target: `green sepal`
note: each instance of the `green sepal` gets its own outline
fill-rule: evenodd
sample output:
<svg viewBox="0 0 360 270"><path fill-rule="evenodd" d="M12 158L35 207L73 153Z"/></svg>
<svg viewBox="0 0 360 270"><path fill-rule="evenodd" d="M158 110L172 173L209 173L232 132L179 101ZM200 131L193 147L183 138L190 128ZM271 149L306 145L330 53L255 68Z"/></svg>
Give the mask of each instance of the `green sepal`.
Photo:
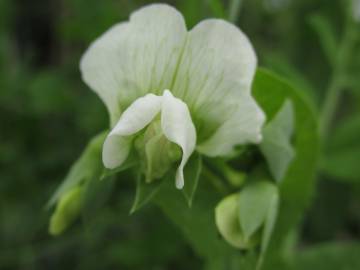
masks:
<svg viewBox="0 0 360 270"><path fill-rule="evenodd" d="M267 217L269 211L269 207L274 197L278 197L278 191L276 186L269 181L255 181L254 183L250 183L241 190L239 198L238 215L238 220L245 239L248 239L263 226Z"/></svg>
<svg viewBox="0 0 360 270"><path fill-rule="evenodd" d="M155 180L162 178L168 171L170 169L173 162L172 153L172 148L178 149L178 147L167 139L161 132L152 137L146 142L145 147L145 155L146 161L145 176L146 182L150 183ZM176 155L179 157L181 155Z"/></svg>
<svg viewBox="0 0 360 270"><path fill-rule="evenodd" d="M140 173L138 173L136 183L136 189L135 198L132 206L130 210L130 214L132 214L144 206L151 201L151 200L154 196L159 190L162 184L166 177L162 178L164 179L159 179L150 183L146 182L144 175Z"/></svg>
<svg viewBox="0 0 360 270"><path fill-rule="evenodd" d="M257 268L258 270L261 266L271 238L277 217L279 202L279 194L277 186L269 181L262 180L251 182L240 192L239 201L238 217L241 229L243 232L245 241L261 233L260 252L258 259Z"/></svg>
<svg viewBox="0 0 360 270"><path fill-rule="evenodd" d="M86 147L80 157L72 166L68 174L65 178L62 183L55 192L47 204L47 208L49 208L55 204L60 198L70 190L76 186L80 185L85 181L87 181L94 177L100 177L103 167L101 157L101 153L103 144L107 134L106 130L93 138Z"/></svg>
<svg viewBox="0 0 360 270"><path fill-rule="evenodd" d="M105 180L107 181L101 181L98 177L94 177L86 182L84 184L83 204L81 210L81 215L85 224L89 224L97 215L99 211L104 210L102 208L107 201L111 194L114 189L115 177L110 177Z"/></svg>
<svg viewBox="0 0 360 270"><path fill-rule="evenodd" d="M295 151L291 144L291 139L294 129L294 114L292 102L290 100L286 100L273 119L264 127L263 132L263 139L260 145L260 149L264 156L268 164L270 171L272 175L277 181L281 181L284 177L290 164L293 159L295 155Z"/></svg>
<svg viewBox="0 0 360 270"><path fill-rule="evenodd" d="M145 131L136 138L134 142L134 145L139 158L139 164L141 172L145 175L145 179L148 184L152 182L163 178L168 172L171 168L173 163L177 161L181 158L181 151L179 147L167 139L162 130L161 125L160 119L157 119L150 124L145 130Z"/></svg>
<svg viewBox="0 0 360 270"><path fill-rule="evenodd" d="M189 206L190 208L192 205L193 200L197 189L202 169L202 159L200 154L196 152L191 156L186 165L184 169L184 175L185 183L183 188L182 191Z"/></svg>
<svg viewBox="0 0 360 270"><path fill-rule="evenodd" d="M269 199L269 204L267 214L265 220L264 227L262 233L261 240L260 253L259 258L257 264L257 269L260 269L262 265L269 245L274 229L278 215L279 207L279 196L277 190L275 191Z"/></svg>

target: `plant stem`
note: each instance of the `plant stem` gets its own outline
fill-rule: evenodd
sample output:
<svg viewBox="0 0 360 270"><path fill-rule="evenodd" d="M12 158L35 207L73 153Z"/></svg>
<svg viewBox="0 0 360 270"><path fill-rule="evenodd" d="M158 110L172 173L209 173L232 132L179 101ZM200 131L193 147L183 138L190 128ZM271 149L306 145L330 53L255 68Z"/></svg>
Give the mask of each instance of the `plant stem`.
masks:
<svg viewBox="0 0 360 270"><path fill-rule="evenodd" d="M223 182L221 178L216 175L210 170L204 166L203 168L203 172L202 172L205 178L207 178L220 193L225 195L226 194L228 193L228 189L226 185Z"/></svg>
<svg viewBox="0 0 360 270"><path fill-rule="evenodd" d="M242 0L231 0L230 4L229 13L229 21L233 23L235 23L236 22L241 8Z"/></svg>
<svg viewBox="0 0 360 270"><path fill-rule="evenodd" d="M333 119L336 112L341 94L344 88L344 79L348 62L354 40L354 27L352 18L348 18L345 26L345 30L336 56L332 79L330 80L326 96L323 105L321 113L321 119L320 126L321 136L325 138L329 130Z"/></svg>
<svg viewBox="0 0 360 270"><path fill-rule="evenodd" d="M330 126L338 105L338 103L342 90L342 86L340 76L338 72L334 72L334 74L330 82L328 87L326 96L323 105L321 114L320 129L321 135L322 137L326 137L326 136L329 131Z"/></svg>

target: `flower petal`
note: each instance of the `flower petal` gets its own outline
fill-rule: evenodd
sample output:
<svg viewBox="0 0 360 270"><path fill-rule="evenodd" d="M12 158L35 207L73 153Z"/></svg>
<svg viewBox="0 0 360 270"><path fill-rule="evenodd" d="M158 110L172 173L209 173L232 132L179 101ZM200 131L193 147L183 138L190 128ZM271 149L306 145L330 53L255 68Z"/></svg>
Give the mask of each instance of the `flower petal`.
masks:
<svg viewBox="0 0 360 270"><path fill-rule="evenodd" d="M161 118L161 123L163 132L167 139L176 144L180 146L182 150L182 159L177 171L176 176L176 187L180 189L184 186L184 179L183 170L185 165L195 148L196 142L196 133L195 128L193 123L187 106L184 102L177 98L172 95L170 91L165 90L163 96Z"/></svg>
<svg viewBox="0 0 360 270"><path fill-rule="evenodd" d="M258 143L262 140L261 131L262 127L265 121L265 116L262 110L251 96L246 95L239 99L237 111L217 129L213 136L198 146L198 151L209 156L222 156L232 154L234 146L241 144L252 143Z"/></svg>
<svg viewBox="0 0 360 270"><path fill-rule="evenodd" d="M131 106L122 114L120 119L116 125L105 140L103 148L103 162L105 167L112 169L121 165L126 159L129 153L132 140L130 136L138 132L151 122L160 111L161 107L161 97L151 94L146 95L146 96L139 98L131 104Z"/></svg>
<svg viewBox="0 0 360 270"><path fill-rule="evenodd" d="M251 85L254 75L257 61L255 53L251 44L245 34L235 26L222 20L217 19L203 20L189 32L188 40L176 78L174 86L172 89L175 96L181 99L188 105L197 126L198 134L202 134L199 142L209 137L218 127L222 123L237 110L237 105L244 96L244 93L250 93Z"/></svg>
<svg viewBox="0 0 360 270"><path fill-rule="evenodd" d="M125 111L121 116L119 121L113 129L110 134L115 135L128 136L136 133L142 129L151 122L156 115L160 112L161 107L161 103L162 97L152 94L148 94L143 97L141 97L134 101Z"/></svg>
<svg viewBox="0 0 360 270"><path fill-rule="evenodd" d="M125 137L113 135L109 135L104 142L102 156L104 166L109 169L114 169L118 167L125 161L129 154L132 140L128 137Z"/></svg>
<svg viewBox="0 0 360 270"><path fill-rule="evenodd" d="M129 22L116 25L94 42L82 58L80 67L84 81L102 98L110 114L112 126L116 123L122 111L136 99L150 92L161 94L160 91L167 88L173 80L180 56L183 49L186 37L186 27L182 15L172 7L164 4L155 4L144 7L132 14Z"/></svg>
<svg viewBox="0 0 360 270"><path fill-rule="evenodd" d="M111 121L113 123L117 120L121 112L121 108L119 107L118 96L118 92L120 88L119 82L117 78L121 76L121 56L116 52L121 50L121 46L124 42L129 31L129 23L119 23L111 28L91 44L90 46L83 56L80 62L80 68L83 80L90 88L96 92L105 104L110 115Z"/></svg>

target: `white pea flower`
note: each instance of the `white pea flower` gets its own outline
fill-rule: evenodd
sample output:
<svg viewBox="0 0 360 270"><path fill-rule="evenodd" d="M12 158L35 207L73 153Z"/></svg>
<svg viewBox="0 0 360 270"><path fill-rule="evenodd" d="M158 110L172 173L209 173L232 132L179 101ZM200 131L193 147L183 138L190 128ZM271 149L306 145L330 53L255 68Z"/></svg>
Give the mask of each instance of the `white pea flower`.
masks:
<svg viewBox="0 0 360 270"><path fill-rule="evenodd" d="M176 188L182 188L184 184L183 169L192 153L196 151L210 157L230 155L236 145L250 143L259 143L261 139L261 129L265 119L264 114L251 95L251 85L255 72L257 60L252 46L245 34L233 25L223 20L215 19L204 20L194 27L191 31L187 31L183 17L176 9L164 4L153 4L135 11L130 17L129 21L120 23L112 27L92 44L82 58L80 66L83 79L100 97L108 109L112 129L105 141L102 154L104 166L111 169L118 167L125 161L131 151L138 151L140 158L145 160L146 174L150 171L149 182L152 178L161 177L174 162L179 162L176 177Z"/></svg>

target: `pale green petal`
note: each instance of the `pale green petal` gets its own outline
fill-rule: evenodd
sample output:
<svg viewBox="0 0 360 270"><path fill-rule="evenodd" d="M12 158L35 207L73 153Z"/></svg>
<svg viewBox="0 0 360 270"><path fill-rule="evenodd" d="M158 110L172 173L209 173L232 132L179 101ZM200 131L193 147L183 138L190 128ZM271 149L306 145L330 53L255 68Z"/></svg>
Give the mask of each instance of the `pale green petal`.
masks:
<svg viewBox="0 0 360 270"><path fill-rule="evenodd" d="M215 220L217 228L226 241L233 246L237 248L247 248L247 244L246 242L238 220L238 208L239 194L237 193L226 197L216 206L215 211Z"/></svg>
<svg viewBox="0 0 360 270"><path fill-rule="evenodd" d="M200 135L199 141L209 137L215 129L236 111L238 105L245 96L250 93L251 85L254 75L257 61L255 53L251 44L245 34L235 26L225 21L216 19L202 21L189 32L186 47L183 54L181 63L178 70L174 87L170 88L176 97L180 98L188 105L193 117Z"/></svg>
<svg viewBox="0 0 360 270"><path fill-rule="evenodd" d="M292 100L286 100L279 110L269 123L267 123L263 130L263 139L259 147L266 160L272 175L276 181L281 181L284 177L295 155L295 151L291 141L292 135L294 131L294 110Z"/></svg>
<svg viewBox="0 0 360 270"><path fill-rule="evenodd" d="M103 148L103 162L105 167L111 169L118 167L126 160L130 150L132 139L131 135L135 134L150 123L160 111L161 107L161 97L150 94L146 95L146 96L139 98L131 104L131 106L122 114L120 119L116 125L105 140Z"/></svg>
<svg viewBox="0 0 360 270"><path fill-rule="evenodd" d="M163 95L161 117L161 123L163 132L167 139L176 144L180 146L182 150L182 159L180 164L177 170L176 177L176 187L180 189L184 186L184 179L183 170L185 165L195 148L196 142L196 133L195 128L190 115L187 105L181 100L176 98L172 95L170 91L165 90Z"/></svg>
<svg viewBox="0 0 360 270"><path fill-rule="evenodd" d="M119 97L120 83L119 78L121 75L121 66L122 64L121 55L117 52L121 50L121 46L124 42L129 31L129 23L121 23L114 26L93 42L83 56L80 63L80 68L83 80L89 87L97 93L105 104L110 115L111 121L113 124L117 120L121 112L118 99Z"/></svg>
<svg viewBox="0 0 360 270"><path fill-rule="evenodd" d="M111 136L108 136L104 143L103 148L102 157L104 166L109 169L114 169L118 167L125 162L125 161L129 154L131 146L131 142L132 142L131 138L127 137L118 136L114 135L109 135Z"/></svg>
<svg viewBox="0 0 360 270"><path fill-rule="evenodd" d="M136 133L142 129L151 122L156 115L160 112L161 106L161 101L162 97L152 94L148 94L143 97L139 98L132 103L121 116L120 119L110 134L115 135L128 136Z"/></svg>
<svg viewBox="0 0 360 270"><path fill-rule="evenodd" d="M224 122L208 140L198 146L198 151L209 156L222 156L230 154L233 152L234 146L249 143L258 143L262 140L261 130L265 120L265 115L252 97L248 95L249 96L244 96L238 100L238 105L237 110L228 120Z"/></svg>
<svg viewBox="0 0 360 270"><path fill-rule="evenodd" d="M236 144L259 141L263 114L249 94L256 66L256 56L252 47L246 36L236 27L222 20L204 20L188 33L183 18L180 13L170 6L162 4L154 4L143 8L133 13L128 22L116 25L93 43L83 57L81 63L81 69L84 80L102 99L110 112L112 127L116 124L122 112L137 99L149 93L160 95L163 89L171 89L176 99L169 93L164 95L164 100L185 101L176 103L184 105L172 108L164 102L162 109L166 108L170 111L184 107L189 119L179 121L192 123L183 126L185 131L190 125L194 130L184 136L172 130L167 136L183 148L183 157L178 171L177 180L179 188L183 183L182 170L194 147L190 148L185 141L176 141L191 135L188 139L196 140L196 134L192 120L196 123L201 152L211 155L224 155L229 153ZM110 166L117 166L126 159L132 139L126 138L131 133L140 130L142 126L135 127L140 123L147 123L147 117L151 118L153 114L137 116L140 120L133 125L135 114L129 113L127 125L122 121L112 134L110 134L104 145L103 161ZM169 117L162 113L162 122ZM173 116L177 121L179 116Z"/></svg>
<svg viewBox="0 0 360 270"><path fill-rule="evenodd" d="M110 113L112 125L116 123L122 111L136 99L150 92L159 94L172 83L186 36L186 27L182 16L176 9L164 4L155 4L144 7L132 14L129 22L116 25L94 42L82 58L80 67L84 81L102 98Z"/></svg>

